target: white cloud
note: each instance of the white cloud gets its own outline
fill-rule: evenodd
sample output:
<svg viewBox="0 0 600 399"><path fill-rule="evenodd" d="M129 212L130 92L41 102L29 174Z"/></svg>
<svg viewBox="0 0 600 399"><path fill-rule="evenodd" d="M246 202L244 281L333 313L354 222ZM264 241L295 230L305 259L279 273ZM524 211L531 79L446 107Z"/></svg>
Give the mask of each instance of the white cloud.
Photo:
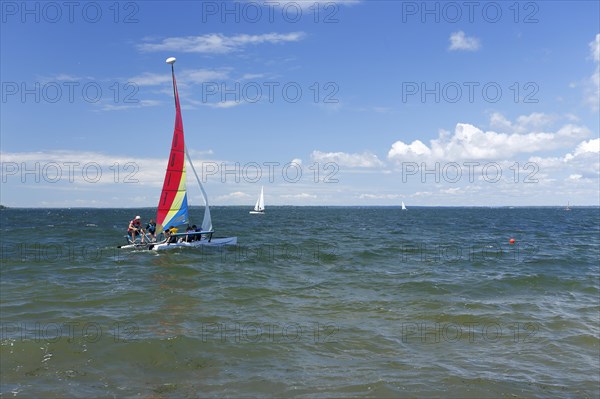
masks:
<svg viewBox="0 0 600 399"><path fill-rule="evenodd" d="M463 31L459 31L451 34L450 39L450 45L449 50L453 51L455 50L476 51L480 49L481 45L479 39L474 37L467 37Z"/></svg>
<svg viewBox="0 0 600 399"><path fill-rule="evenodd" d="M49 152L28 152L10 153L4 152L0 153L4 162L15 162L22 163L24 169L31 167L32 169L39 168L43 172L45 165L50 169L55 169L55 165L59 167L61 172L65 179L68 179L69 175L73 175L74 183L96 180L96 177L88 174L95 173L100 167L101 177L93 184L106 183L113 183L114 181L110 166L118 165L132 164L132 171L143 169L142 164L145 166L160 164L163 177L167 159L161 160L152 158L148 158L144 160L138 157L133 158L129 156L110 155L88 151L53 151ZM139 175L137 171L132 174L139 181ZM86 176L85 180L82 176ZM78 181L75 177L79 177Z"/></svg>
<svg viewBox="0 0 600 399"><path fill-rule="evenodd" d="M593 60L596 62L600 62L600 33L598 33L595 38L595 40L589 43L589 45Z"/></svg>
<svg viewBox="0 0 600 399"><path fill-rule="evenodd" d="M132 82L138 86L148 86L159 85L164 84L171 81L171 75L166 73L165 74L143 73L143 74L129 78L128 82Z"/></svg>
<svg viewBox="0 0 600 399"><path fill-rule="evenodd" d="M181 71L178 86L190 84L199 84L217 80L221 80L229 78L229 73L230 69L221 69L217 70L203 69L188 70L190 69ZM144 73L130 78L129 81L139 86L149 86L162 85L167 83L171 84L172 78L170 73L159 74L151 73Z"/></svg>
<svg viewBox="0 0 600 399"><path fill-rule="evenodd" d="M245 200L250 198L252 197L248 194L244 193L244 192L237 191L228 194L217 197L217 200L220 201L241 200Z"/></svg>
<svg viewBox="0 0 600 399"><path fill-rule="evenodd" d="M548 176L557 176L563 173L570 173L569 180L581 180L573 176L578 176L593 179L600 177L600 138L588 140L580 142L573 151L566 154L562 157L545 157L535 156L530 158L529 161L535 163Z"/></svg>
<svg viewBox="0 0 600 399"><path fill-rule="evenodd" d="M403 197L407 197L405 195L395 194L379 194L363 193L358 196L359 199L378 199L393 200L398 199Z"/></svg>
<svg viewBox="0 0 600 399"><path fill-rule="evenodd" d="M62 183L69 184L70 186L91 187L102 185L122 184L124 186L132 186L147 185L153 187L162 187L168 158L155 158L107 154L90 151L76 151L59 150L43 152L0 152L3 163L3 177L8 181L19 180L23 170L35 170L28 181L34 182L36 177L39 181L38 185L56 187ZM17 170L4 176L8 163L16 165ZM196 154L200 154L200 152L191 151ZM201 163L201 159L195 162Z"/></svg>
<svg viewBox="0 0 600 399"><path fill-rule="evenodd" d="M56 150L41 152L0 152L2 163L2 200L4 205L24 207L51 206L67 207L76 206L136 207L156 206L164 179L168 158L166 152L164 158L111 154L89 151ZM195 205L202 204L201 194L197 185L188 180L188 200ZM195 151L191 148L190 152L196 155L194 161L199 174L203 173L201 166L204 158L198 155L208 153L204 151ZM204 176L210 180L213 176Z"/></svg>
<svg viewBox="0 0 600 399"><path fill-rule="evenodd" d="M415 140L410 144L406 144L401 141L396 141L392 146L388 153L388 159L403 158L407 157L411 159L415 158L424 157L428 158L431 154L431 150L424 143L419 140Z"/></svg>
<svg viewBox="0 0 600 399"><path fill-rule="evenodd" d="M192 83L199 84L217 80L228 79L230 70L228 67L227 69L214 70L206 69L186 70L182 71L181 75L183 80L187 83Z"/></svg>
<svg viewBox="0 0 600 399"><path fill-rule="evenodd" d="M519 116L517 119L517 123L516 128L518 132L524 132L531 129L537 129L545 127L549 125L555 121L556 117L543 113L535 112L531 114Z"/></svg>
<svg viewBox="0 0 600 399"><path fill-rule="evenodd" d="M512 131L514 128L512 122L510 121L500 113L496 112L490 116L490 127L494 128L502 132Z"/></svg>
<svg viewBox="0 0 600 399"><path fill-rule="evenodd" d="M451 188L445 189L441 189L440 192L445 194L454 195L459 194L464 190L460 187L453 187Z"/></svg>
<svg viewBox="0 0 600 399"><path fill-rule="evenodd" d="M537 113L517 118L517 123L512 123L500 114L496 113L491 116L490 124L505 132L484 131L475 126L465 123L457 123L453 136L441 131L437 139L430 140L428 146L418 139L409 144L399 141L394 142L388 153L388 159L399 161L424 160L477 160L482 159L491 160L508 159L518 154L552 150L573 144L589 136L590 132L587 128L568 123L554 132L535 131L536 127L546 126L553 120L553 116Z"/></svg>
<svg viewBox="0 0 600 399"><path fill-rule="evenodd" d="M264 78L265 76L265 74L261 74L257 73L255 74L249 73L247 73L243 75L241 79L244 80L248 80Z"/></svg>
<svg viewBox="0 0 600 399"><path fill-rule="evenodd" d="M222 109L235 107L240 105L245 104L245 102L233 100L229 100L225 101L222 101L213 103L207 102L203 102L200 104L214 108L222 108Z"/></svg>
<svg viewBox="0 0 600 399"><path fill-rule="evenodd" d="M600 33L596 35L595 40L589 43L591 56L596 64L595 71L589 79L585 89L585 101L594 111L598 112L600 109Z"/></svg>
<svg viewBox="0 0 600 399"><path fill-rule="evenodd" d="M200 53L223 54L239 51L249 45L256 45L266 43L275 44L289 42L296 42L301 40L307 35L303 32L293 32L288 34L271 33L256 35L240 34L232 36L227 36L220 33L216 33L197 36L173 37L164 39L159 43L145 43L138 45L138 49L143 52L168 51L177 51L187 53Z"/></svg>
<svg viewBox="0 0 600 399"><path fill-rule="evenodd" d="M155 100L141 100L137 102L129 104L120 104L116 105L111 103L107 103L101 104L101 108L99 108L99 111L116 111L134 109L157 106L163 104L159 101Z"/></svg>
<svg viewBox="0 0 600 399"><path fill-rule="evenodd" d="M574 156L581 155L585 153L592 153L599 154L600 152L600 138L595 138L597 139L593 139L580 143L576 148L574 154Z"/></svg>
<svg viewBox="0 0 600 399"><path fill-rule="evenodd" d="M379 160L377 156L371 153L367 152L360 154L352 154L341 152L323 152L316 150L312 152L311 157L315 162L327 163L328 162L336 163L338 166L371 168L383 166L383 162Z"/></svg>
<svg viewBox="0 0 600 399"><path fill-rule="evenodd" d="M317 195L306 193L302 193L298 194L288 194L280 195L281 198L285 198L304 199L316 199L317 197Z"/></svg>
<svg viewBox="0 0 600 399"><path fill-rule="evenodd" d="M71 82L94 81L99 81L91 76L81 76L73 75L66 73L57 73L59 74L47 76L43 75L37 75L36 78L38 79L39 83L44 84L60 82Z"/></svg>

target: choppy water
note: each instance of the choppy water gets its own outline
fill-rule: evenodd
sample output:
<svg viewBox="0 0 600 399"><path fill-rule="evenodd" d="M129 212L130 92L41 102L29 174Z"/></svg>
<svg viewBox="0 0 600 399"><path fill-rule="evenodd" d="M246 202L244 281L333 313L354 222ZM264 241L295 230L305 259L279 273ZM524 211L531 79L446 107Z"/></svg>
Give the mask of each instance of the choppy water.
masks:
<svg viewBox="0 0 600 399"><path fill-rule="evenodd" d="M600 398L600 298L600 209L576 208L569 212L556 208L412 208L405 212L395 208L311 207L272 207L262 216L249 215L247 208L213 208L213 219L218 235L238 235L239 246L222 249L187 249L170 252L127 252L115 248L124 243L123 232L129 220L139 212L146 222L154 210L85 209L61 210L0 210L2 237L0 383L1 397L44 398L85 397L188 398L204 397L274 397L323 398L327 397ZM193 214L199 222L203 210L193 209Z"/></svg>

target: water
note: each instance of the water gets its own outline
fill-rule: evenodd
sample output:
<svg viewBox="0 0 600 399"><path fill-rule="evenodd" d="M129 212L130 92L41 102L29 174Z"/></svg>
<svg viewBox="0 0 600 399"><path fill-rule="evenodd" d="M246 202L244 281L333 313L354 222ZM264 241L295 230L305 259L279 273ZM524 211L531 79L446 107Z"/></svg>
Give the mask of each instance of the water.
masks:
<svg viewBox="0 0 600 399"><path fill-rule="evenodd" d="M270 207L265 215L248 215L248 208L215 207L212 216L218 235L238 235L238 247L191 249L163 252L119 250L128 221L139 213L145 223L154 210L90 209L10 209L0 211L2 234L0 384L1 397L42 398L87 397L110 398L284 397L307 398L343 397L570 398L599 398L599 314L600 209L575 207L570 213L558 208L413 208L403 212L396 208L323 207ZM201 221L202 209L191 210L195 221Z"/></svg>

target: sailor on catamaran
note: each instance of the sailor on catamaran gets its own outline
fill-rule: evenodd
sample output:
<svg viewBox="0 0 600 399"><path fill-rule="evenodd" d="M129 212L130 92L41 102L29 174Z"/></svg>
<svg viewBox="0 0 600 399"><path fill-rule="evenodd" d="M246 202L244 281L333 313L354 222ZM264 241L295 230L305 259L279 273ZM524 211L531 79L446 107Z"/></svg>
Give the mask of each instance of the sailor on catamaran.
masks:
<svg viewBox="0 0 600 399"><path fill-rule="evenodd" d="M156 221L155 223L154 219L150 219L149 223L146 226L146 231L149 236L151 241L156 241Z"/></svg>
<svg viewBox="0 0 600 399"><path fill-rule="evenodd" d="M128 238L133 245L135 242L136 236L141 236L141 242L143 245L145 234L143 228L142 230L141 222L141 218L140 216L136 216L133 220L130 221L127 234L128 234Z"/></svg>

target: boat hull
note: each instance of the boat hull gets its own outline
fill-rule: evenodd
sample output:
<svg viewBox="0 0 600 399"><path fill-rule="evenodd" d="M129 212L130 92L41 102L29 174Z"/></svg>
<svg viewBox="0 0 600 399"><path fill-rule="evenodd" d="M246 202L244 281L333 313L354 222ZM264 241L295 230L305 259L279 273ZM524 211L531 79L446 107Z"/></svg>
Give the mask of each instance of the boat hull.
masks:
<svg viewBox="0 0 600 399"><path fill-rule="evenodd" d="M148 249L149 245L152 245L152 243L145 243L143 244L138 243L134 244L131 244L118 246L117 248L122 249L142 250Z"/></svg>
<svg viewBox="0 0 600 399"><path fill-rule="evenodd" d="M266 212L262 211L249 211L250 214L263 214Z"/></svg>
<svg viewBox="0 0 600 399"><path fill-rule="evenodd" d="M168 243L163 242L149 245L148 249L156 251L176 249L179 248L193 248L205 246L211 246L215 247L229 245L237 245L237 237L215 237L210 240L205 239L197 241L186 242L184 241L180 242Z"/></svg>

